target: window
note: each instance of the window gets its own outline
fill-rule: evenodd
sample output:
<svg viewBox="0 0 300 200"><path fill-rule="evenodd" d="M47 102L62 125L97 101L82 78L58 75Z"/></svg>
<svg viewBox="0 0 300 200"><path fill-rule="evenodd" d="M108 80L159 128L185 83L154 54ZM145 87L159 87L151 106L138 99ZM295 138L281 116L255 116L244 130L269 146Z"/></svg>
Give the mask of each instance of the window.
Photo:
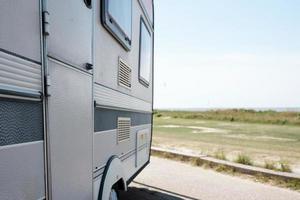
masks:
<svg viewBox="0 0 300 200"><path fill-rule="evenodd" d="M147 27L143 19L144 18L141 18L140 29L140 42L139 61L139 76L140 82L144 84L146 86L148 86L150 82L150 78L152 66L152 40L150 32Z"/></svg>
<svg viewBox="0 0 300 200"><path fill-rule="evenodd" d="M147 17L149 18L152 23L153 23L153 0L141 0L142 4L142 6L146 12Z"/></svg>
<svg viewBox="0 0 300 200"><path fill-rule="evenodd" d="M126 50L130 50L131 45L132 23L132 0L102 0L103 5L101 6L103 7L102 14L102 22L104 26L121 44Z"/></svg>

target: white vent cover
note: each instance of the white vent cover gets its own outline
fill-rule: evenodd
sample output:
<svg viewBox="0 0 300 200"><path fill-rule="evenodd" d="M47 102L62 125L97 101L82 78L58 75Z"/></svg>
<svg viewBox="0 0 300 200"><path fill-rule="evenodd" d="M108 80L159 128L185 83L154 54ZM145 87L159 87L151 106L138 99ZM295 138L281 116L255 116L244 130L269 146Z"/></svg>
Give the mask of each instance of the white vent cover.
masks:
<svg viewBox="0 0 300 200"><path fill-rule="evenodd" d="M118 84L127 88L131 88L131 75L132 71L130 67L120 58L119 59L119 65L118 80Z"/></svg>
<svg viewBox="0 0 300 200"><path fill-rule="evenodd" d="M124 140L128 140L130 138L130 134L131 120L130 118L124 118L120 117L118 118L117 131L117 141L118 143L124 141Z"/></svg>

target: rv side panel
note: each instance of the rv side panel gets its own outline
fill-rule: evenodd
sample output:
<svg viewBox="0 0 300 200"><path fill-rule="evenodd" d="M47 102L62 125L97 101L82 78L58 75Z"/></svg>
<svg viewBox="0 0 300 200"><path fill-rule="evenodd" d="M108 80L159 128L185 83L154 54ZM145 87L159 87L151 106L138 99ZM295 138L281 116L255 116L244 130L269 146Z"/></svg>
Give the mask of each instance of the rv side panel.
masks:
<svg viewBox="0 0 300 200"><path fill-rule="evenodd" d="M40 199L45 198L45 181L44 158L44 132L43 125L42 80L41 51L41 26L40 22L41 10L40 0L28 0L24 1L14 0L5 0L0 2L0 186L0 200L17 199Z"/></svg>
<svg viewBox="0 0 300 200"><path fill-rule="evenodd" d="M39 0L28 0L24 1L16 0L0 0L0 48L13 54L21 56L41 63L40 33L40 11Z"/></svg>

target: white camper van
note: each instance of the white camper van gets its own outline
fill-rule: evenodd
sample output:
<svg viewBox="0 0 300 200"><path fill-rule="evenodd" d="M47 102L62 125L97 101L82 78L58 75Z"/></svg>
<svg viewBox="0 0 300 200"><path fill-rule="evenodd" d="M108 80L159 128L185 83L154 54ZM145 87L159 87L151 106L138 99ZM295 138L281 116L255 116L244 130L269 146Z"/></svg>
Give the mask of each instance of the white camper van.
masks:
<svg viewBox="0 0 300 200"><path fill-rule="evenodd" d="M118 190L126 190L128 185L134 178L149 162L152 131L153 89L153 49L154 27L153 0L0 0L0 200L35 200L39 199L60 200L99 200L118 199Z"/></svg>

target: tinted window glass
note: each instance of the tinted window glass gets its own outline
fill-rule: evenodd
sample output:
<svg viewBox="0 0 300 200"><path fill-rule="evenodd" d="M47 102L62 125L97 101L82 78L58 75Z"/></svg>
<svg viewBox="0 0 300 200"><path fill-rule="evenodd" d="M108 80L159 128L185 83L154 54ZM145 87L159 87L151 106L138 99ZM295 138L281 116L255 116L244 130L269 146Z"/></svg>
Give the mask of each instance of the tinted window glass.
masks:
<svg viewBox="0 0 300 200"><path fill-rule="evenodd" d="M149 85L152 65L152 42L151 35L145 24L143 20L141 18L140 37L140 49L139 72L139 76L141 81L147 85Z"/></svg>
<svg viewBox="0 0 300 200"><path fill-rule="evenodd" d="M127 50L129 50L131 46L132 22L132 0L102 0L102 5L103 9L102 16L102 22L105 28L109 30L109 31L122 45Z"/></svg>
<svg viewBox="0 0 300 200"><path fill-rule="evenodd" d="M128 37L131 36L131 7L132 5L131 4L132 0L109 0L108 7L108 12L111 18L115 19L114 20L120 27L125 33Z"/></svg>

